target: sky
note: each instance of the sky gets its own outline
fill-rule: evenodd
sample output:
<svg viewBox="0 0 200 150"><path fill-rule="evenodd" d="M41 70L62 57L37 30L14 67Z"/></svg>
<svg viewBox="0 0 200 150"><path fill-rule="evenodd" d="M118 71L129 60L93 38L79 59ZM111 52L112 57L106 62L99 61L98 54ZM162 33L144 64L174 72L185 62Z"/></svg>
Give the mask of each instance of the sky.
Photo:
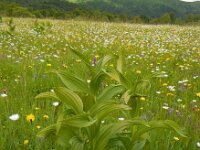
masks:
<svg viewBox="0 0 200 150"><path fill-rule="evenodd" d="M182 1L189 2L193 2L200 1L200 0L180 0Z"/></svg>

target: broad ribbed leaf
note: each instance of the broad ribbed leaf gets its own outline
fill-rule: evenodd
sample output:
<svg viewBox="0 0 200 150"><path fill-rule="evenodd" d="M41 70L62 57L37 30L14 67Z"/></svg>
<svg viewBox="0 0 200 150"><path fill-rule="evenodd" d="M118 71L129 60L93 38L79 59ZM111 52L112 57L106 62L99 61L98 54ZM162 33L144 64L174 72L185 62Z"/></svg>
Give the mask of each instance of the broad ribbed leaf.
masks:
<svg viewBox="0 0 200 150"><path fill-rule="evenodd" d="M90 126L96 122L97 121L91 118L87 115L78 115L71 117L64 120L63 119L62 126L67 126L65 125L75 127L79 128L86 127Z"/></svg>
<svg viewBox="0 0 200 150"><path fill-rule="evenodd" d="M55 141L57 146L58 145L64 147L69 146L69 140L76 135L75 130L76 132L75 128L73 128L69 126L61 126L60 130L59 131L56 135Z"/></svg>
<svg viewBox="0 0 200 150"><path fill-rule="evenodd" d="M123 64L123 60L122 57L123 59L122 55L122 51L121 53L118 57L117 62L117 69L121 74L123 72L122 68Z"/></svg>
<svg viewBox="0 0 200 150"><path fill-rule="evenodd" d="M109 149L107 150L112 149L118 149L129 150L127 149L126 149L124 145L121 140L117 139L118 138L114 138L110 140L109 141L109 142L106 147L105 149Z"/></svg>
<svg viewBox="0 0 200 150"><path fill-rule="evenodd" d="M96 95L98 93L100 86L102 82L105 77L105 73L101 72L100 72L93 78L92 79L90 84L90 88L93 94Z"/></svg>
<svg viewBox="0 0 200 150"><path fill-rule="evenodd" d="M97 100L101 101L102 100L107 100L111 99L115 96L123 92L125 89L122 85L110 85L107 87L98 95Z"/></svg>
<svg viewBox="0 0 200 150"><path fill-rule="evenodd" d="M54 73L56 73L56 74L61 80L66 87L73 91L79 92L88 93L90 92L88 84L79 78L75 75L68 72L59 72L55 71Z"/></svg>
<svg viewBox="0 0 200 150"><path fill-rule="evenodd" d="M54 92L46 92L42 93L36 96L35 98L37 99L46 98L55 100L59 100L59 99Z"/></svg>
<svg viewBox="0 0 200 150"><path fill-rule="evenodd" d="M113 68L108 68L110 69L103 70L110 78L116 81L125 87L128 88L130 87L130 83L129 82L123 74L122 74L118 71Z"/></svg>
<svg viewBox="0 0 200 150"><path fill-rule="evenodd" d="M132 150L142 150L144 147L146 143L146 140L141 140L143 141L137 141L135 142L133 147Z"/></svg>
<svg viewBox="0 0 200 150"><path fill-rule="evenodd" d="M74 50L71 46L70 48L71 52L72 52L80 58L88 68L89 70L93 72L92 66L88 60L87 56L86 58L85 55L84 56L81 52Z"/></svg>
<svg viewBox="0 0 200 150"><path fill-rule="evenodd" d="M126 136L117 136L113 138L110 140L109 141L109 142L106 147L106 149L119 148L123 149L124 150L131 150L132 146L132 142L130 137L125 135Z"/></svg>
<svg viewBox="0 0 200 150"><path fill-rule="evenodd" d="M37 136L38 137L43 139L44 138L51 137L51 136L56 134L56 124L52 124L54 125L51 125L45 128L38 133Z"/></svg>
<svg viewBox="0 0 200 150"><path fill-rule="evenodd" d="M70 90L62 87L58 88L56 88L55 91L56 94L63 103L64 103L69 107L73 109L76 114L83 113L83 104L81 99L77 94Z"/></svg>
<svg viewBox="0 0 200 150"><path fill-rule="evenodd" d="M110 124L103 127L101 129L97 134L97 136L95 138L95 150L104 150L109 141L112 137L118 133L121 133L123 130L128 128L133 125L144 125L148 126L148 124L144 121L140 119L133 119L131 120L127 120L116 123Z"/></svg>
<svg viewBox="0 0 200 150"><path fill-rule="evenodd" d="M181 130L179 126L176 122L169 120L165 120L164 123L165 124L170 128L172 129L180 135L180 136L185 137L186 137L185 133Z"/></svg>
<svg viewBox="0 0 200 150"><path fill-rule="evenodd" d="M72 137L69 142L71 146L71 149L74 150L84 150L85 148L84 149L85 143L85 141L79 137L75 136L76 137Z"/></svg>
<svg viewBox="0 0 200 150"><path fill-rule="evenodd" d="M56 136L58 134L60 130L62 125L62 121L64 120L64 113L61 113L58 117L56 125Z"/></svg>
<svg viewBox="0 0 200 150"><path fill-rule="evenodd" d="M114 57L111 55L106 55L106 56L100 59L97 63L95 67L95 71L97 74L100 70L101 72L101 69L103 69L103 67Z"/></svg>
<svg viewBox="0 0 200 150"><path fill-rule="evenodd" d="M111 101L103 102L105 101L97 103L89 110L90 115L93 117L95 117L95 115L98 119L98 121L102 120L104 118L110 114L108 113L119 111L126 110L130 110L132 109L128 106L123 104L119 104L115 102Z"/></svg>
<svg viewBox="0 0 200 150"><path fill-rule="evenodd" d="M126 105L127 104L128 104L129 101L132 95L132 91L131 90L127 90L123 95L122 97Z"/></svg>
<svg viewBox="0 0 200 150"><path fill-rule="evenodd" d="M134 135L133 140L137 140L139 138L144 134L145 134L145 133L157 128L162 128L171 129L178 133L180 136L185 137L186 137L184 133L180 128L177 123L176 123L173 121L167 120L163 120L165 121L151 121L147 124L149 124L149 127L146 127L137 131Z"/></svg>
<svg viewBox="0 0 200 150"><path fill-rule="evenodd" d="M135 93L139 95L147 95L147 94L149 91L151 87L151 84L149 80L143 80L139 82L138 82L135 89Z"/></svg>
<svg viewBox="0 0 200 150"><path fill-rule="evenodd" d="M81 52L74 50L74 48L70 47L70 51L72 52L82 60L85 64L87 66L90 68L91 68L91 65L88 59L86 59L88 58L84 56Z"/></svg>

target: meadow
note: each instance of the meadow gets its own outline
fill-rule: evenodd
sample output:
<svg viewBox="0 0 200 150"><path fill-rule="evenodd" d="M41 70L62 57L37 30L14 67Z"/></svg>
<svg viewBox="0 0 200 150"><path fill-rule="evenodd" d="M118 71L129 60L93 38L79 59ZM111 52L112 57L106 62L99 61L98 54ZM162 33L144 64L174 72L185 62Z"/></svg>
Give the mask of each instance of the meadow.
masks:
<svg viewBox="0 0 200 150"><path fill-rule="evenodd" d="M69 21L55 20L42 20L15 18L3 18L0 28L0 150L12 150L25 149L29 150L42 149L103 149L125 149L180 150L184 149L193 150L200 149L200 26L150 25L146 25L119 23L110 23L68 20ZM76 120L67 120L60 138L41 132L44 128L57 122L56 131L60 129L60 115L62 111L68 116L76 116ZM172 130L161 128L147 132L136 139L132 136L134 142L132 147L125 146L127 141L131 142L129 134L134 132L135 136L140 127L138 125L146 126L145 130L150 127L154 128L161 127L172 128ZM109 114L99 114L95 107L98 101L106 103L103 109L108 106L115 106ZM127 126L129 118L138 118L133 122L137 127L131 128L120 126L114 131L115 125L124 121ZM90 136L88 128L98 121L102 128L96 138L97 130ZM153 120L171 120L176 122L178 126L161 122L154 124ZM67 140L70 136L64 137L73 130L80 131L81 137L74 136ZM70 97L72 101L61 101ZM101 143L111 133L113 132L107 140ZM113 99L112 105L108 100ZM73 126L68 132L69 126ZM56 87L67 87L65 89ZM43 91L48 93L42 95ZM105 127L111 124L110 128ZM59 146L55 145L56 140ZM62 106L64 102L67 106ZM86 117L89 113L93 114Z"/></svg>

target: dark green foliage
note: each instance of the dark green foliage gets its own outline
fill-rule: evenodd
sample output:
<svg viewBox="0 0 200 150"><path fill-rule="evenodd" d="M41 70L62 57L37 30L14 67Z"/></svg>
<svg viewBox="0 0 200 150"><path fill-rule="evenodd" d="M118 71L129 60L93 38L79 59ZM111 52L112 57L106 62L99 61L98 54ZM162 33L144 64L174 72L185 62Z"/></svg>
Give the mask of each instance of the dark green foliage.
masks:
<svg viewBox="0 0 200 150"><path fill-rule="evenodd" d="M45 18L70 19L80 19L100 21L123 22L143 23L164 24L175 24L192 23L200 21L200 9L199 3L186 3L178 1L166 1L148 0L150 1L142 0L134 0L136 1L128 0L108 0L109 4L106 0L89 1L85 1L85 4L81 0L75 3L71 3L64 0L7 0L0 2L0 16L21 17L28 17Z"/></svg>

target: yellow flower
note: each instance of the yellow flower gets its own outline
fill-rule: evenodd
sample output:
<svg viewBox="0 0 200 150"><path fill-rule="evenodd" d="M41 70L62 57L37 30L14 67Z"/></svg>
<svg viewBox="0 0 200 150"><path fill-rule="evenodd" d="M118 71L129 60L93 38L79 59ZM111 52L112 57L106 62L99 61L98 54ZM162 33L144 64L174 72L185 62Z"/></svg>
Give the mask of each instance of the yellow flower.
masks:
<svg viewBox="0 0 200 150"><path fill-rule="evenodd" d="M112 64L108 65L111 67L114 67L114 65Z"/></svg>
<svg viewBox="0 0 200 150"><path fill-rule="evenodd" d="M40 108L39 107L35 107L35 110L40 110Z"/></svg>
<svg viewBox="0 0 200 150"><path fill-rule="evenodd" d="M162 86L167 86L168 84L167 83L163 83Z"/></svg>
<svg viewBox="0 0 200 150"><path fill-rule="evenodd" d="M97 58L101 57L97 54L97 55L94 56Z"/></svg>
<svg viewBox="0 0 200 150"><path fill-rule="evenodd" d="M200 92L196 93L196 96L199 97L200 97Z"/></svg>
<svg viewBox="0 0 200 150"><path fill-rule="evenodd" d="M39 129L42 127L39 125L37 125L36 128Z"/></svg>
<svg viewBox="0 0 200 150"><path fill-rule="evenodd" d="M145 97L140 97L141 102L142 101L145 101Z"/></svg>
<svg viewBox="0 0 200 150"><path fill-rule="evenodd" d="M26 116L26 120L32 123L35 119L35 116L32 114Z"/></svg>
<svg viewBox="0 0 200 150"><path fill-rule="evenodd" d="M186 106L182 104L181 103L181 108L183 108L183 110Z"/></svg>
<svg viewBox="0 0 200 150"><path fill-rule="evenodd" d="M139 70L136 71L137 74L141 74L141 71Z"/></svg>
<svg viewBox="0 0 200 150"><path fill-rule="evenodd" d="M24 145L27 145L29 142L29 140L24 140Z"/></svg>
<svg viewBox="0 0 200 150"><path fill-rule="evenodd" d="M77 59L76 62L78 63L82 62L81 59Z"/></svg>
<svg viewBox="0 0 200 150"><path fill-rule="evenodd" d="M168 93L165 95L170 96L174 96L174 94L172 93Z"/></svg>
<svg viewBox="0 0 200 150"><path fill-rule="evenodd" d="M180 69L181 68L185 67L183 65L179 65Z"/></svg>
<svg viewBox="0 0 200 150"><path fill-rule="evenodd" d="M50 64L45 65L48 67L49 67L53 66Z"/></svg>
<svg viewBox="0 0 200 150"><path fill-rule="evenodd" d="M174 137L175 142L176 141L179 141L179 138L178 137Z"/></svg>
<svg viewBox="0 0 200 150"><path fill-rule="evenodd" d="M50 117L48 115L44 115L43 118L45 120L46 120Z"/></svg>

